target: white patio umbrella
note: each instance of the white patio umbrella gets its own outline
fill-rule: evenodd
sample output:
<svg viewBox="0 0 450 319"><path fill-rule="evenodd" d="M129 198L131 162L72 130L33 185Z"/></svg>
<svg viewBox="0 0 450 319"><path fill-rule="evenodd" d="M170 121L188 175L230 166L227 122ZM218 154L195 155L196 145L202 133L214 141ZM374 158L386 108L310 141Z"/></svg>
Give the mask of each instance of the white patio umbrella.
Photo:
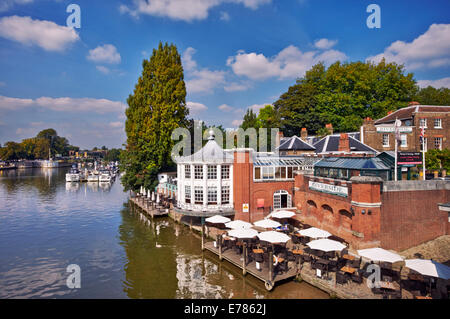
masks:
<svg viewBox="0 0 450 319"><path fill-rule="evenodd" d="M308 243L307 244L311 249L320 250L325 252L336 251L342 251L346 246L340 242L328 239L317 239L319 240L315 240Z"/></svg>
<svg viewBox="0 0 450 319"><path fill-rule="evenodd" d="M312 228L304 229L297 232L304 236L316 239L317 238L326 238L331 236L332 235L328 232L319 228L311 227Z"/></svg>
<svg viewBox="0 0 450 319"><path fill-rule="evenodd" d="M263 241L265 241L273 244L278 243L285 243L291 239L289 236L283 233L278 232L274 231L265 231L267 232L262 232L258 234L258 238Z"/></svg>
<svg viewBox="0 0 450 319"><path fill-rule="evenodd" d="M160 201L160 196L158 192L156 198L156 203L158 203L159 205Z"/></svg>
<svg viewBox="0 0 450 319"><path fill-rule="evenodd" d="M373 261L386 262L394 263L400 261L404 260L403 259L400 255L391 252L381 248L370 248L366 249L358 250L357 252L359 256L367 258Z"/></svg>
<svg viewBox="0 0 450 319"><path fill-rule="evenodd" d="M235 229L246 229L251 228L252 224L249 223L244 221L239 220L235 220L233 221L228 222L224 225L228 228Z"/></svg>
<svg viewBox="0 0 450 319"><path fill-rule="evenodd" d="M149 198L151 198L151 194L150 190L147 189L147 198L151 199Z"/></svg>
<svg viewBox="0 0 450 319"><path fill-rule="evenodd" d="M232 220L228 218L220 215L216 215L205 219L205 221L214 224L224 224L231 221Z"/></svg>
<svg viewBox="0 0 450 319"><path fill-rule="evenodd" d="M278 222L274 221L270 219L262 219L264 220L260 220L253 223L255 226L265 228L276 228L281 226L282 225Z"/></svg>
<svg viewBox="0 0 450 319"><path fill-rule="evenodd" d="M152 192L152 197L151 198L154 203L155 200L155 194L156 193Z"/></svg>
<svg viewBox="0 0 450 319"><path fill-rule="evenodd" d="M140 192L138 193L142 194L143 192L143 186L140 187Z"/></svg>
<svg viewBox="0 0 450 319"><path fill-rule="evenodd" d="M432 260L418 259L409 259L405 261L405 266L423 275L445 279L445 280L450 279L450 267Z"/></svg>
<svg viewBox="0 0 450 319"><path fill-rule="evenodd" d="M295 213L290 211L282 210L281 211L277 211L270 214L270 217L281 219L284 218L290 218L296 215L295 214Z"/></svg>
<svg viewBox="0 0 450 319"><path fill-rule="evenodd" d="M256 230L252 229L246 229L243 228L239 229L233 229L229 231L228 230L228 235L239 239L250 239L258 235L258 233Z"/></svg>

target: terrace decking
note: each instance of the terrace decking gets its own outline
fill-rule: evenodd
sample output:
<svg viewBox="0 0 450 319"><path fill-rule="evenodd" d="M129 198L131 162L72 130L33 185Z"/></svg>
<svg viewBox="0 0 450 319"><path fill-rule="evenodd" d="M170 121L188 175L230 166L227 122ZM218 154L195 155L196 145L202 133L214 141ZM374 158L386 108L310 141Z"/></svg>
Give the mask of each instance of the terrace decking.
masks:
<svg viewBox="0 0 450 319"><path fill-rule="evenodd" d="M129 199L132 203L138 207L149 216L153 217L157 217L168 216L168 212L169 210L162 207L150 201L149 199L141 197L133 197Z"/></svg>
<svg viewBox="0 0 450 319"><path fill-rule="evenodd" d="M299 269L298 264L294 262L288 262L288 271L279 273L275 267L272 272L272 278L270 278L270 272L268 263L266 262L261 263L261 270L256 269L256 262L252 260L246 263L244 271L244 264L243 255L239 255L231 249L226 249L223 246L223 250L221 254L221 258L242 269L244 275L247 273L263 281L267 290L272 290L276 283L297 277L298 269ZM204 249L205 249L220 257L219 247L214 247L213 242L208 242L204 244Z"/></svg>

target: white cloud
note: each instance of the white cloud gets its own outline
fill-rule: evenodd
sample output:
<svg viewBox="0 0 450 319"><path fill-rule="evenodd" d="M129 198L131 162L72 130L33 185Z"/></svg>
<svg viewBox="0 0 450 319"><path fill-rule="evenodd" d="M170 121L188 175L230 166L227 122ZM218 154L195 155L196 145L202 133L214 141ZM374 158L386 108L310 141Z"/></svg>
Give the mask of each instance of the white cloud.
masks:
<svg viewBox="0 0 450 319"><path fill-rule="evenodd" d="M234 108L226 104L221 104L223 105L218 106L218 110L219 109L226 112L230 112L234 110Z"/></svg>
<svg viewBox="0 0 450 319"><path fill-rule="evenodd" d="M35 99L29 99L15 98L0 96L0 110L16 110L31 107L38 107L54 111L69 112L93 112L101 114L118 112L123 113L126 108L125 104L121 102L104 99L84 98L76 98L64 97L58 98L46 97L42 97Z"/></svg>
<svg viewBox="0 0 450 319"><path fill-rule="evenodd" d="M234 73L239 76L245 76L254 80L262 80L273 77L281 79L287 79L300 77L304 75L307 70L317 63L322 61L327 65L339 60L346 60L347 56L343 53L337 50L315 51L302 52L296 47L291 45L280 51L275 57L268 58L262 54L252 53L246 53L240 50L237 55L228 58L227 65L231 67Z"/></svg>
<svg viewBox="0 0 450 319"><path fill-rule="evenodd" d="M411 42L406 42L398 40L394 42L381 53L377 55L368 57L367 60L378 63L384 56L388 62L395 62L401 64L405 64L405 67L411 70L422 68L433 68L446 66L450 66L450 24L432 24L426 32L415 39Z"/></svg>
<svg viewBox="0 0 450 319"><path fill-rule="evenodd" d="M247 107L247 109L250 109L257 114L258 114L260 109L264 108L267 105L273 105L270 103L265 103L261 104L254 104Z"/></svg>
<svg viewBox="0 0 450 319"><path fill-rule="evenodd" d="M124 123L119 121L115 121L117 122L110 122L109 125L110 127L115 128L122 128L124 127Z"/></svg>
<svg viewBox="0 0 450 319"><path fill-rule="evenodd" d="M251 86L251 85L247 83L244 83L232 82L230 83L225 85L224 88L225 91L228 92L244 91L252 87Z"/></svg>
<svg viewBox="0 0 450 319"><path fill-rule="evenodd" d="M102 63L117 64L121 62L121 57L117 50L115 46L110 44L104 44L106 45L99 46L94 49L90 50L89 49L89 54L87 57L87 59L98 63Z"/></svg>
<svg viewBox="0 0 450 319"><path fill-rule="evenodd" d="M315 47L319 49L329 49L337 44L338 41L336 40L330 40L325 38L321 38L323 39L316 40L314 44Z"/></svg>
<svg viewBox="0 0 450 319"><path fill-rule="evenodd" d="M71 44L79 40L79 36L73 28L58 25L54 22L42 20L34 20L30 17L8 16L0 19L0 36L10 40L15 41L28 46L35 45L40 47L47 51L55 51L59 52L63 51Z"/></svg>
<svg viewBox="0 0 450 319"><path fill-rule="evenodd" d="M208 109L205 105L201 103L187 101L186 105L189 109L190 110L190 114L197 114L200 112L204 111Z"/></svg>
<svg viewBox="0 0 450 319"><path fill-rule="evenodd" d="M266 4L271 2L271 0L133 0L133 6L120 5L119 10L122 13L127 13L135 17L137 17L142 14L154 16L165 17L176 20L188 21L203 20L207 18L211 9L225 3L230 3L241 4L248 8L255 10L261 5Z"/></svg>
<svg viewBox="0 0 450 319"><path fill-rule="evenodd" d="M16 4L28 4L33 2L33 0L2 0L2 2L0 2L0 12L4 12L9 10L10 9Z"/></svg>
<svg viewBox="0 0 450 319"><path fill-rule="evenodd" d="M446 88L450 88L450 77L448 77L444 78L435 80L418 80L417 83L421 88L431 86L437 88L442 88L442 87Z"/></svg>
<svg viewBox="0 0 450 319"><path fill-rule="evenodd" d="M221 12L220 15L220 20L225 21L229 21L230 19L230 15L226 12Z"/></svg>
<svg viewBox="0 0 450 319"><path fill-rule="evenodd" d="M198 69L196 61L192 57L196 51L193 47L188 47L185 51L182 58L183 64L186 71L186 76L189 80L186 80L186 87L188 92L191 93L210 92L220 85L225 83L225 71L213 71L206 68Z"/></svg>
<svg viewBox="0 0 450 319"><path fill-rule="evenodd" d="M111 73L110 72L109 68L108 68L104 66L96 66L96 69L102 73L107 74Z"/></svg>
<svg viewBox="0 0 450 319"><path fill-rule="evenodd" d="M235 127L237 127L241 125L243 121L241 118L241 120L237 119L234 120L230 123Z"/></svg>

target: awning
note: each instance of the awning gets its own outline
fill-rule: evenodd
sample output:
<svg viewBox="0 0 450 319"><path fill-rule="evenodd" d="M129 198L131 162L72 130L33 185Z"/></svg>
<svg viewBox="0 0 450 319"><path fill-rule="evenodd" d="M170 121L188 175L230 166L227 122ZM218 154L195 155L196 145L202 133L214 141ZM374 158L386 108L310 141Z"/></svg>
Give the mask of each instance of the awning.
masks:
<svg viewBox="0 0 450 319"><path fill-rule="evenodd" d="M343 244L337 241L332 240L328 239L317 239L306 244L312 249L318 250L326 252L335 251L341 251L347 247Z"/></svg>
<svg viewBox="0 0 450 319"><path fill-rule="evenodd" d="M311 227L312 228L305 229L298 231L302 236L304 236L316 239L317 238L327 238L331 236L332 235L328 232L319 228Z"/></svg>
<svg viewBox="0 0 450 319"><path fill-rule="evenodd" d="M268 219L264 219L253 223L255 226L265 228L276 228L281 226L282 225L278 222Z"/></svg>
<svg viewBox="0 0 450 319"><path fill-rule="evenodd" d="M283 233L274 231L265 231L267 232L262 232L258 234L258 238L262 241L264 241L275 244L276 243L285 243L291 239L289 236Z"/></svg>
<svg viewBox="0 0 450 319"><path fill-rule="evenodd" d="M445 279L445 280L450 279L450 267L432 260L418 259L409 259L405 261L405 266L423 275L428 276Z"/></svg>
<svg viewBox="0 0 450 319"><path fill-rule="evenodd" d="M373 261L387 262L394 263L399 261L403 261L403 258L399 255L386 250L381 248L370 248L368 249L358 250L358 255L369 259Z"/></svg>

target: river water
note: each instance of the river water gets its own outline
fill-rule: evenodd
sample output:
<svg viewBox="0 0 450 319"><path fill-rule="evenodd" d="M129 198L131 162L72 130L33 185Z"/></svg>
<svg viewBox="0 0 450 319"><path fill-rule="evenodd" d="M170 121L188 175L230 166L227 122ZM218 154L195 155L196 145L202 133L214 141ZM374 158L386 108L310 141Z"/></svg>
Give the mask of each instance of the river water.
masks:
<svg viewBox="0 0 450 319"><path fill-rule="evenodd" d="M66 168L54 169L28 169L0 171L0 298L329 298L327 294L305 283L288 282L277 287L270 293L265 290L263 283L249 275L243 277L240 270L226 262L219 262L217 257L201 250L200 238L186 227L167 218L150 220L129 207L127 196L118 179L111 185L65 182ZM80 267L80 288L70 289L67 285L67 279L72 273L67 271L67 266L75 264Z"/></svg>

